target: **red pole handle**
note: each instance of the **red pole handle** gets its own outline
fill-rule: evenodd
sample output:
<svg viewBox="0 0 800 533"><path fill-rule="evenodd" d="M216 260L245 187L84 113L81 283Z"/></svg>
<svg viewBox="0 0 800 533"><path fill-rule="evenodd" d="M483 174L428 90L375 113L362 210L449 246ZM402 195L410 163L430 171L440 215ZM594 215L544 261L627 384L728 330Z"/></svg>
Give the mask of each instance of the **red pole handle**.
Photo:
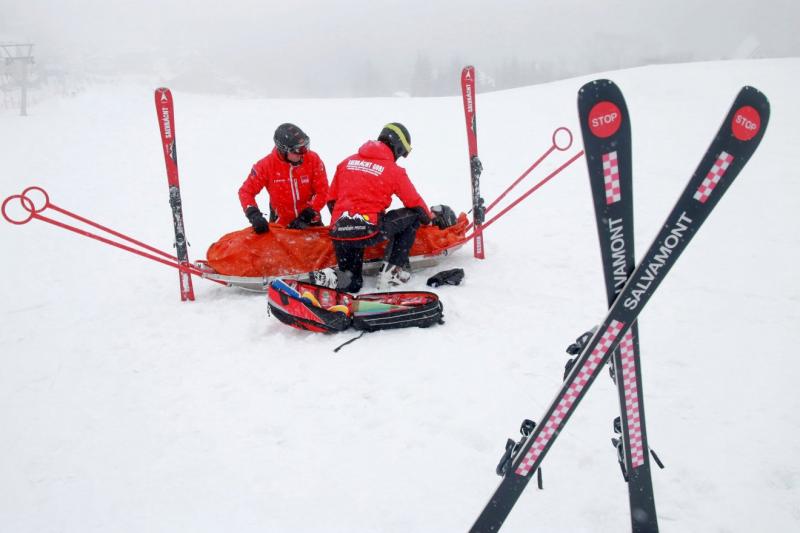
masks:
<svg viewBox="0 0 800 533"><path fill-rule="evenodd" d="M7 197L2 204L2 216L10 223L17 225L24 225L32 219L35 213L35 209L31 201L26 197L18 194ZM13 218L8 214L7 209L8 203L15 199L19 199L23 209L29 214L26 218L17 220ZM26 206L26 202L31 205L30 206Z"/></svg>

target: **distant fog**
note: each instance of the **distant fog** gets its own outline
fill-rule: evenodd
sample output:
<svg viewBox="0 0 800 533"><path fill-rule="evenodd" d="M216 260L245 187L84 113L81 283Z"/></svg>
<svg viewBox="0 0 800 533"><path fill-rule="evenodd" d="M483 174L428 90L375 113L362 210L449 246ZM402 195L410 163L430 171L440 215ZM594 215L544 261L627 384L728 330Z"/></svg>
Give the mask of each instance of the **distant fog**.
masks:
<svg viewBox="0 0 800 533"><path fill-rule="evenodd" d="M458 90L458 73L464 64L475 64L484 90L502 89L595 72L655 63L748 58L800 56L800 0L502 0L488 1L380 0L349 1L191 0L1 0L0 5L0 43L32 42L36 61L30 74L40 83L99 75L136 76L181 89L202 92L230 92L279 97L335 97L407 94L423 96L455 94ZM13 83L11 67L0 60L0 87Z"/></svg>

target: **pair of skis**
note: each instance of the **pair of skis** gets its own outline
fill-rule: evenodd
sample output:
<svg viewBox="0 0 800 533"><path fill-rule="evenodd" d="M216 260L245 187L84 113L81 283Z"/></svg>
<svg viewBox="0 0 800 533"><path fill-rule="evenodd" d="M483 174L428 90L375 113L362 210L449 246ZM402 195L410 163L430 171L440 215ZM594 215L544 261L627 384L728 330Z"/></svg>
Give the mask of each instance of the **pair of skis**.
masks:
<svg viewBox="0 0 800 533"><path fill-rule="evenodd" d="M501 482L471 528L472 533L498 531L528 483L601 370L615 352L616 378L620 384L623 438L627 441L624 461L628 480L634 531L657 531L644 426L636 324L637 318L667 274L759 145L769 121L770 107L767 98L753 86L742 88L696 170L638 267L633 269L632 222L630 195L630 123L620 90L610 81L600 80L586 85L580 90L578 106L595 203L610 310L592 337L585 343L555 398L537 425L523 436Z"/></svg>
<svg viewBox="0 0 800 533"><path fill-rule="evenodd" d="M171 91L167 88L157 88L155 92L155 104L161 136L169 189L169 201L172 213L174 227L176 255L181 268L179 272L180 293L182 301L191 301L195 300L190 270L191 266L188 255L188 245L185 233L177 163L175 133L174 106Z"/></svg>

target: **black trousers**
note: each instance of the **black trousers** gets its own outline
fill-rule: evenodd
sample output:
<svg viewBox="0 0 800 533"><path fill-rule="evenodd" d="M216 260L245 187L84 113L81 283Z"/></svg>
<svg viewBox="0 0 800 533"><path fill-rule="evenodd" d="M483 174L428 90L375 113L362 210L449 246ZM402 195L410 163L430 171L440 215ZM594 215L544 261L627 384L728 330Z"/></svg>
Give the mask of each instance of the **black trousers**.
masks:
<svg viewBox="0 0 800 533"><path fill-rule="evenodd" d="M384 258L390 264L408 268L409 264L409 253L415 239L420 223L418 213L412 209L400 208L386 213L379 222L380 232L377 237L360 241L333 241L339 270L350 272L352 276L351 282L349 287L344 288L345 291L356 292L363 286L363 279L362 275L364 248L385 240L389 240Z"/></svg>

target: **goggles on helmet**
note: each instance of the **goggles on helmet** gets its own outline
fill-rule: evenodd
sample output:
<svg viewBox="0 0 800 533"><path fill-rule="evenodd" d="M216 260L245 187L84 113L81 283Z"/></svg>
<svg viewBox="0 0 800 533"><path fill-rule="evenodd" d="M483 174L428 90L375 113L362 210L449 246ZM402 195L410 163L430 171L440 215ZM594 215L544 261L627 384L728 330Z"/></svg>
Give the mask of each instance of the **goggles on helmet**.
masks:
<svg viewBox="0 0 800 533"><path fill-rule="evenodd" d="M308 151L309 148L307 143L306 144L300 145L290 148L288 152L299 155L305 155Z"/></svg>

